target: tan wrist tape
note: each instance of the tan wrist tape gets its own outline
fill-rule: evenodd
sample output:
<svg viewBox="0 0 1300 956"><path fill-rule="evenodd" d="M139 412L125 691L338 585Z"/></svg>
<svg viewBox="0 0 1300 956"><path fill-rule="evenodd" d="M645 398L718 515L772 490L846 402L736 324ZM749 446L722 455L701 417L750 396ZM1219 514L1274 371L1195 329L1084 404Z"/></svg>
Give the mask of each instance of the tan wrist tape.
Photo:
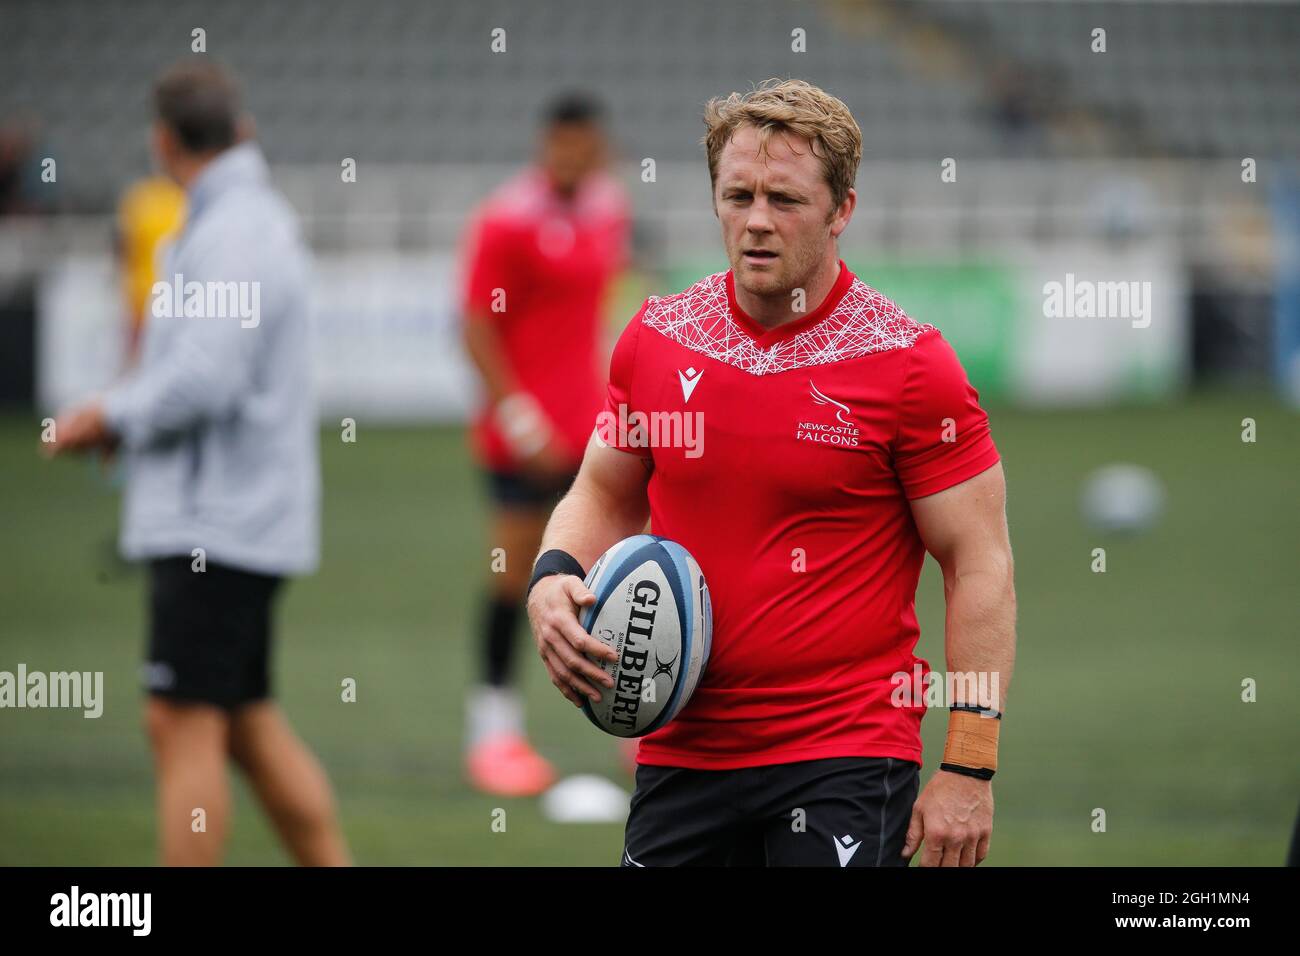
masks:
<svg viewBox="0 0 1300 956"><path fill-rule="evenodd" d="M975 712L955 710L950 712L947 736L943 762L971 768L981 768L995 771L997 767L998 743L1001 720L982 716Z"/></svg>

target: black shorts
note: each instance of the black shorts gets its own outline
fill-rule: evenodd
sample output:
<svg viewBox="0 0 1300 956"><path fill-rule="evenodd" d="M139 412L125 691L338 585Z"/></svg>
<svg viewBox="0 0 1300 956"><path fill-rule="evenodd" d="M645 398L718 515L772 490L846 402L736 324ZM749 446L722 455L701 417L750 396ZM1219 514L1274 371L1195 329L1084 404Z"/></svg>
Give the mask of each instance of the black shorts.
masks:
<svg viewBox="0 0 1300 956"><path fill-rule="evenodd" d="M282 578L240 570L208 562L203 572L193 571L190 556L153 560L149 567L149 640L142 681L150 694L175 700L208 703L228 710L270 697L271 604Z"/></svg>
<svg viewBox="0 0 1300 956"><path fill-rule="evenodd" d="M901 857L912 809L919 792L920 765L903 759L851 757L824 759L733 770L701 770L639 765L627 824L621 866L908 866Z"/></svg>
<svg viewBox="0 0 1300 956"><path fill-rule="evenodd" d="M576 472L564 475L549 481L544 481L524 472L489 469L484 472L490 498L496 505L505 508L550 509L566 494L576 477Z"/></svg>

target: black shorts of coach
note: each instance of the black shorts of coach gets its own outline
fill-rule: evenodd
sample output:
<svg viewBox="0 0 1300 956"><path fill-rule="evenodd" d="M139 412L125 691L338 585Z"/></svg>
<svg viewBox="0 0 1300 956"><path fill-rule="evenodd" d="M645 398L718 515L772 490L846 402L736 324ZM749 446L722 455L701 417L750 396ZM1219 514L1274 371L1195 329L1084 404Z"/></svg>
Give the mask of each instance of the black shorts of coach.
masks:
<svg viewBox="0 0 1300 956"><path fill-rule="evenodd" d="M270 659L272 603L282 581L280 577L251 572L207 561L205 571L194 571L190 556L157 559L149 563L149 637L142 682L150 695L181 702L203 703L230 710L271 697Z"/></svg>
<svg viewBox="0 0 1300 956"><path fill-rule="evenodd" d="M850 757L824 759L733 770L703 770L639 765L625 836L621 866L907 866L901 855L913 807L919 792L920 764L898 758Z"/></svg>

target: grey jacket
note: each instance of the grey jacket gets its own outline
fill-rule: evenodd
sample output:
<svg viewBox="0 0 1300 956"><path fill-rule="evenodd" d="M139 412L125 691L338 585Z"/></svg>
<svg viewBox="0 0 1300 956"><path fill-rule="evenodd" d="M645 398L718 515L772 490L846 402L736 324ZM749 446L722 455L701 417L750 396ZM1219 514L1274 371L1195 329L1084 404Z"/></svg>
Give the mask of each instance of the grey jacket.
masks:
<svg viewBox="0 0 1300 956"><path fill-rule="evenodd" d="M161 288L156 285L138 366L132 375L104 396L108 425L122 437L127 479L120 540L122 553L130 560L186 555L201 547L209 561L272 575L313 571L319 559L319 475L316 414L312 386L309 298L310 262L294 212L273 188L261 151L251 142L228 149L211 162L190 185L186 225L165 258Z"/></svg>

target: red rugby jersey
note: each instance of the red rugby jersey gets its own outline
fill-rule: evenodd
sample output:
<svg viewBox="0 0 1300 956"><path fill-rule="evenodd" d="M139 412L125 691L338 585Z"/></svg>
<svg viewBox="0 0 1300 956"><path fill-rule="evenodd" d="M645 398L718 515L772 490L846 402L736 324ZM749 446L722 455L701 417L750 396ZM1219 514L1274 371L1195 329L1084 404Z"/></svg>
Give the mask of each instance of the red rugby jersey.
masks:
<svg viewBox="0 0 1300 956"><path fill-rule="evenodd" d="M462 270L462 315L495 322L506 358L524 390L532 394L550 418L559 439L576 469L590 436L592 419L601 406L604 390L604 356L600 331L602 303L610 284L628 259L629 219L625 194L614 178L603 174L589 177L570 202L555 194L541 169L528 168L498 188L477 211L468 230ZM478 459L490 467L510 469L515 463L486 406L476 414L471 433Z"/></svg>
<svg viewBox="0 0 1300 956"><path fill-rule="evenodd" d="M921 763L920 724L925 704L902 708L891 705L892 674L929 666L913 653L919 634L913 603L925 552L907 500L933 494L981 473L999 461L983 410L952 348L932 325L919 324L841 265L839 280L817 311L768 332L737 307L731 272L714 274L676 295L650 298L622 334L612 357L605 409L597 422L601 439L625 451L652 456L655 465L648 487L652 532L678 541L697 558L710 588L714 630L708 671L687 707L670 724L640 740L639 763L707 769L725 769L842 756L889 756ZM676 441L678 447L643 447L646 437Z"/></svg>

